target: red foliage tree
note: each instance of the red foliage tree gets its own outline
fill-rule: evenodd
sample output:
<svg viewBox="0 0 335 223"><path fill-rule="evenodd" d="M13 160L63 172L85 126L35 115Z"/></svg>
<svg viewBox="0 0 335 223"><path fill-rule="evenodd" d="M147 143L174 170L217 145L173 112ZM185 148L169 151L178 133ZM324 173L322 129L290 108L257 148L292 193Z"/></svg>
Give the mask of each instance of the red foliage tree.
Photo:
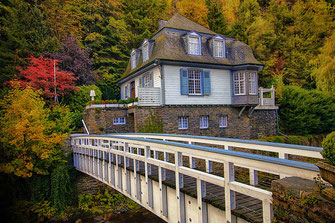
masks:
<svg viewBox="0 0 335 223"><path fill-rule="evenodd" d="M55 96L54 89L56 85L56 96L64 95L77 90L77 88L74 84L76 79L73 75L73 73L68 72L59 70L57 65L60 61L55 59L56 75L56 82L54 82L54 59L45 58L41 56L38 58L31 56L27 58L30 62L29 66L25 69L18 68L19 72L20 70L21 77L19 81L22 87L29 85L36 90L42 90L42 94L47 98L52 98Z"/></svg>

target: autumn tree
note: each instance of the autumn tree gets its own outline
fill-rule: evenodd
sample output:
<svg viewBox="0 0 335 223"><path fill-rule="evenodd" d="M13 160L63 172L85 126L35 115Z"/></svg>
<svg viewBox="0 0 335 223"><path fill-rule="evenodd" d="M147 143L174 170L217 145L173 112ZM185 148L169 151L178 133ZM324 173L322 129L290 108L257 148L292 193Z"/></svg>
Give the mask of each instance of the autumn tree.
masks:
<svg viewBox="0 0 335 223"><path fill-rule="evenodd" d="M327 39L325 45L321 48L320 53L315 59L311 61L311 62L314 67L313 71L312 69L312 75L314 79L315 77L317 87L322 91L335 93L335 33L333 30L333 34L328 38Z"/></svg>
<svg viewBox="0 0 335 223"><path fill-rule="evenodd" d="M38 58L31 56L28 59L31 63L24 69L19 68L20 73L21 77L20 77L19 81L23 87L30 85L34 90L41 90L43 95L44 96L49 99L57 96L64 95L70 92L78 90L77 89L74 84L74 82L76 79L73 74L68 72L59 70L57 66L59 62L58 60L53 60L48 58L40 57ZM56 73L56 80L54 83L54 70ZM56 95L54 90L56 86ZM55 65L55 71L54 68L54 63Z"/></svg>
<svg viewBox="0 0 335 223"><path fill-rule="evenodd" d="M210 30L211 30L217 33L224 34L229 34L227 21L222 11L222 8L220 4L219 0L206 0L206 5L208 9L207 18L208 23Z"/></svg>
<svg viewBox="0 0 335 223"><path fill-rule="evenodd" d="M205 0L181 0L181 1L177 3L177 7L178 11L181 15L183 15L189 19L206 27L209 28L207 17L208 9L206 5Z"/></svg>
<svg viewBox="0 0 335 223"><path fill-rule="evenodd" d="M90 57L89 58L90 52L90 48L80 48L78 41L75 37L67 37L62 44L62 48L57 52L51 53L47 53L46 56L60 61L59 65L58 65L61 70L69 72L74 74L77 79L76 81L77 85L89 85L94 83L95 79L93 75L92 65L92 61Z"/></svg>
<svg viewBox="0 0 335 223"><path fill-rule="evenodd" d="M0 121L0 140L2 144L2 152L5 157L0 165L1 172L12 173L20 177L30 177L34 174L45 175L49 173L49 169L53 162L57 161L61 158L59 146L67 136L64 126L61 129L57 128L59 122L66 124L64 120L64 114L68 114L64 109L55 120L50 115L50 111L45 107L45 103L40 95L40 91L36 91L31 87L21 88L18 83L12 82L13 89L11 89L6 97L0 103L1 108L2 106Z"/></svg>

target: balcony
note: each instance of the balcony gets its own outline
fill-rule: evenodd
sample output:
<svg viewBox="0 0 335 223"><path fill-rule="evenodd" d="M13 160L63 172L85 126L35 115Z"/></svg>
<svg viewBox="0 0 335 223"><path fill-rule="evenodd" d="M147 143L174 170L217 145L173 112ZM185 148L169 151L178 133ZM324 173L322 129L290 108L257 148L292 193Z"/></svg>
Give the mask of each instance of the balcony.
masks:
<svg viewBox="0 0 335 223"><path fill-rule="evenodd" d="M259 103L256 107L255 109L278 109L278 106L275 106L275 89L273 85L271 88L264 88L260 87L259 90Z"/></svg>
<svg viewBox="0 0 335 223"><path fill-rule="evenodd" d="M147 88L139 87L138 90L138 105L141 106L160 106L161 104L161 88Z"/></svg>

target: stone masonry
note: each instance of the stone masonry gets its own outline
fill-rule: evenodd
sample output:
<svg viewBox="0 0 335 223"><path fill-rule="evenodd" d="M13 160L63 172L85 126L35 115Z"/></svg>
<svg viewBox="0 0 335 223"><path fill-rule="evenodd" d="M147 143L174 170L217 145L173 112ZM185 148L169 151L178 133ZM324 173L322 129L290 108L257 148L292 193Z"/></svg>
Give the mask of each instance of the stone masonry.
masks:
<svg viewBox="0 0 335 223"><path fill-rule="evenodd" d="M170 134L181 134L198 135L247 139L254 139L260 136L267 136L276 134L276 110L255 110L249 117L247 108L239 118L239 114L242 108L241 107L221 106L184 106L172 106L150 107L113 108L98 109L94 108L84 110L84 119L91 134L112 133L125 133L138 132L138 127L143 125L146 119L150 116L150 112L161 120L163 125L163 132ZM178 129L178 116L188 116L188 129L182 130ZM200 116L209 116L209 128L205 129L200 129ZM113 117L126 117L126 125L113 125ZM228 126L223 128L219 126L219 116L228 115Z"/></svg>

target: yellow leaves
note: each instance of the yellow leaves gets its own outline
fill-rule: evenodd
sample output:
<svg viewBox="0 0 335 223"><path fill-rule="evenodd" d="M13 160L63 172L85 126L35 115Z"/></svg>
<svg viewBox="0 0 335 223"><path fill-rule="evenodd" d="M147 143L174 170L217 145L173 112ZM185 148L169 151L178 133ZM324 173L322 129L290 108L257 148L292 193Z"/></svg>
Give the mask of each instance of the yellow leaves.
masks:
<svg viewBox="0 0 335 223"><path fill-rule="evenodd" d="M177 3L177 8L179 13L185 16L189 19L206 27L209 28L208 24L207 19L208 8L206 7L205 0L181 0L181 1Z"/></svg>

